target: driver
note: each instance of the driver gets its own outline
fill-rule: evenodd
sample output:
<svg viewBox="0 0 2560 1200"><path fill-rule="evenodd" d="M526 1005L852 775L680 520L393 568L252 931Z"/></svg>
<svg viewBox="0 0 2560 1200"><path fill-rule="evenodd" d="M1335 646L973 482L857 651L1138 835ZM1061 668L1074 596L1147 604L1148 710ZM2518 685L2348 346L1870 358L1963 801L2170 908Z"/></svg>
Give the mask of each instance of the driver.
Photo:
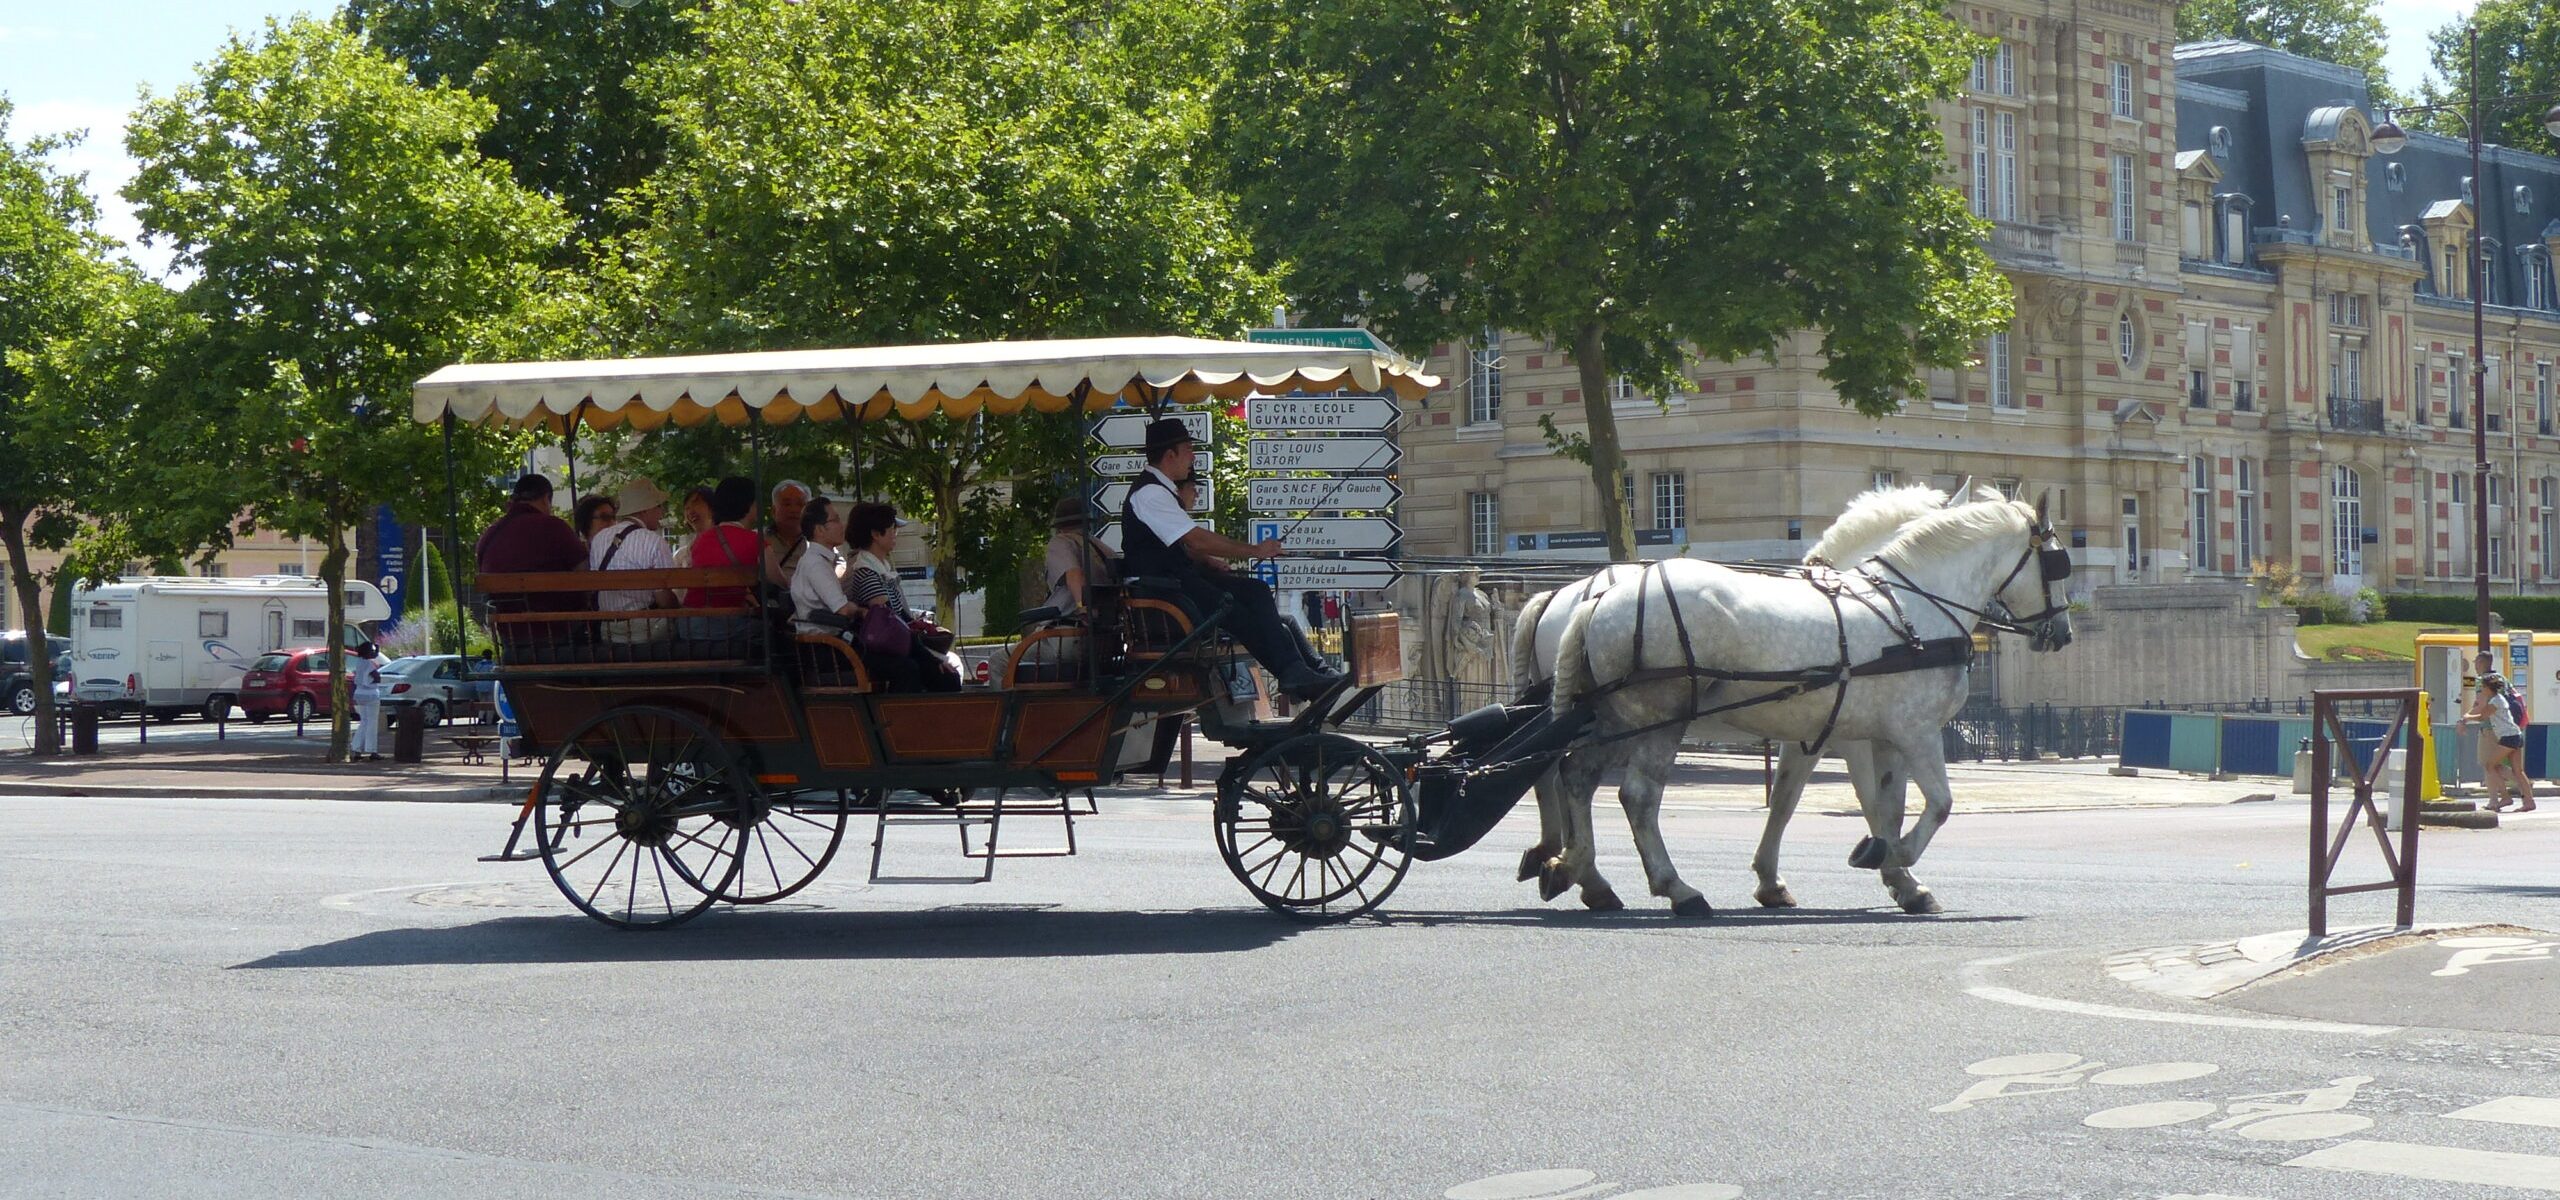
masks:
<svg viewBox="0 0 2560 1200"><path fill-rule="evenodd" d="M1277 559L1284 549L1277 539L1248 544L1225 537L1191 519L1176 495L1177 485L1189 479L1194 442L1183 421L1168 416L1146 426L1144 448L1147 468L1134 482L1123 505L1124 576L1158 579L1174 584L1205 614L1231 599L1235 605L1234 634L1256 661L1275 677L1284 693L1311 701L1337 688L1344 677L1323 667L1280 616L1270 587L1246 574L1211 570L1207 565L1221 559Z"/></svg>

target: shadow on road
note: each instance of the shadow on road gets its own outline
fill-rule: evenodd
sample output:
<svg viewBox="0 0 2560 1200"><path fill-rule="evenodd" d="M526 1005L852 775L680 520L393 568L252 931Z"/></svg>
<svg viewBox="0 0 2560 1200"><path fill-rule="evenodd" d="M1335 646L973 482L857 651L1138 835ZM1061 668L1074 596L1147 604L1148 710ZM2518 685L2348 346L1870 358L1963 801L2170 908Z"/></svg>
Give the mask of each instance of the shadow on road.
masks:
<svg viewBox="0 0 2560 1200"><path fill-rule="evenodd" d="M1826 927L1952 924L2002 924L2026 920L2025 916L2008 914L1914 916L1886 906L1857 909L1767 908L1720 908L1709 920L1671 917L1667 905L1603 912L1574 909L1525 909L1506 911L1431 911L1395 910L1383 914L1384 925L1569 928L1586 928L1619 931L1692 931L1707 933L1723 928Z"/></svg>

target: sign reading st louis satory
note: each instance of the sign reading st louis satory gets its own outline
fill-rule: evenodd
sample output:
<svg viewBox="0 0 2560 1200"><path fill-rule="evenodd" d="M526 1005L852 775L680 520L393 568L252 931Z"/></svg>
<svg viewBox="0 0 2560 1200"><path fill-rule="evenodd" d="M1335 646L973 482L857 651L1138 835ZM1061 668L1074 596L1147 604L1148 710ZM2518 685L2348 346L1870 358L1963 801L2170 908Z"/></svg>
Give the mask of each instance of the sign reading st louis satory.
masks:
<svg viewBox="0 0 2560 1200"><path fill-rule="evenodd" d="M1402 456L1400 446L1389 438L1355 436L1299 438L1255 437L1249 441L1249 469L1260 470L1309 471L1383 471L1392 468Z"/></svg>

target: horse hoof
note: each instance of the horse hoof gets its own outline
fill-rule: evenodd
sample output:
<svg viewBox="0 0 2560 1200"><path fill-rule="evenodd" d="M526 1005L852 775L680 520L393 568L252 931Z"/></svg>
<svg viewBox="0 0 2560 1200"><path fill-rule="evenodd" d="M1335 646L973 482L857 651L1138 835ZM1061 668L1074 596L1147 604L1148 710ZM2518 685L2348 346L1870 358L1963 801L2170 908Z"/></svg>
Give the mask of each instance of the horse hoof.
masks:
<svg viewBox="0 0 2560 1200"><path fill-rule="evenodd" d="M1922 915L1938 914L1943 912L1943 907L1939 900L1931 893L1924 892L1901 901L1901 907L1907 914Z"/></svg>
<svg viewBox="0 0 2560 1200"><path fill-rule="evenodd" d="M1560 862L1550 862L1541 872L1539 879L1539 892L1542 900L1552 901L1572 886L1572 880Z"/></svg>
<svg viewBox="0 0 2560 1200"><path fill-rule="evenodd" d="M1771 888L1763 888L1754 893L1755 900L1763 907L1782 908L1797 907L1797 902L1788 888L1781 885Z"/></svg>
<svg viewBox="0 0 2560 1200"><path fill-rule="evenodd" d="M1861 839L1849 856L1848 863L1852 868L1871 870L1879 869L1884 865L1886 854L1883 844L1870 834Z"/></svg>
<svg viewBox="0 0 2560 1200"><path fill-rule="evenodd" d="M1702 896L1693 896L1676 902L1672 906L1674 916L1682 918L1704 919L1714 917L1714 911L1711 904Z"/></svg>
<svg viewBox="0 0 2560 1200"><path fill-rule="evenodd" d="M1603 887L1595 889L1586 888L1583 892L1581 898L1586 908L1593 911L1622 911L1625 907L1623 902L1612 889Z"/></svg>
<svg viewBox="0 0 2560 1200"><path fill-rule="evenodd" d="M1538 878L1553 853L1552 849L1542 846L1534 846L1524 851L1521 857L1517 877L1518 881L1528 881Z"/></svg>

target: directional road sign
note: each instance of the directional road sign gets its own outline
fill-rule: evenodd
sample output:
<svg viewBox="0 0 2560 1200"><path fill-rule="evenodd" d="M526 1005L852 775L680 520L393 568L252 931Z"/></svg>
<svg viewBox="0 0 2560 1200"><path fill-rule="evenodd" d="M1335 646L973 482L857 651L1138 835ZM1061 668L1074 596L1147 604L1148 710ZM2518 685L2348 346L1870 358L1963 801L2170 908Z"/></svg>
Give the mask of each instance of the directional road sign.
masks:
<svg viewBox="0 0 2560 1200"><path fill-rule="evenodd" d="M1370 331L1359 328L1258 328L1247 331L1246 340L1258 343L1303 345L1345 349L1365 349L1379 354L1394 355L1393 351Z"/></svg>
<svg viewBox="0 0 2560 1200"><path fill-rule="evenodd" d="M1147 465L1143 454L1139 453L1099 454L1091 460L1094 474L1108 477L1125 477L1139 475ZM1211 455L1205 451L1196 451L1193 460L1194 475L1207 479L1211 472Z"/></svg>
<svg viewBox="0 0 2560 1200"><path fill-rule="evenodd" d="M1275 590L1376 590L1391 586L1398 577L1397 565L1389 560L1370 558L1285 558L1255 563L1254 573Z"/></svg>
<svg viewBox="0 0 2560 1200"><path fill-rule="evenodd" d="M1393 550L1399 543L1402 531L1394 521L1382 518L1311 518L1295 522L1259 520L1252 523L1252 542L1279 538L1290 552L1380 552Z"/></svg>
<svg viewBox="0 0 2560 1200"><path fill-rule="evenodd" d="M1095 503L1107 512L1117 514L1124 505L1132 485L1125 482L1114 482L1103 485L1098 491ZM1194 512L1207 512L1215 507L1215 480L1203 478L1195 502L1188 510Z"/></svg>
<svg viewBox="0 0 2560 1200"><path fill-rule="evenodd" d="M1247 423L1254 430L1289 430L1353 432L1377 432L1393 428L1400 412L1395 400L1375 394L1332 397L1286 397L1249 399L1247 403Z"/></svg>
<svg viewBox="0 0 2560 1200"><path fill-rule="evenodd" d="M1248 508L1259 513L1290 513L1308 510L1381 510L1394 504L1401 497L1401 488L1388 478L1338 477L1334 478L1258 478L1249 481Z"/></svg>
<svg viewBox="0 0 2560 1200"><path fill-rule="evenodd" d="M1402 453L1397 443L1383 437L1346 437L1290 438L1256 437L1249 441L1249 468L1256 470L1383 471L1394 467Z"/></svg>
<svg viewBox="0 0 2560 1200"><path fill-rule="evenodd" d="M1104 444L1117 449L1134 449L1144 446L1144 429L1154 418L1144 413L1115 413L1096 422L1092 436ZM1171 414L1184 421L1196 443L1205 446L1211 443L1213 430L1211 415L1206 410Z"/></svg>
<svg viewBox="0 0 2560 1200"><path fill-rule="evenodd" d="M1115 520L1102 525L1093 535L1094 540L1118 553L1123 552L1121 528L1121 523Z"/></svg>

